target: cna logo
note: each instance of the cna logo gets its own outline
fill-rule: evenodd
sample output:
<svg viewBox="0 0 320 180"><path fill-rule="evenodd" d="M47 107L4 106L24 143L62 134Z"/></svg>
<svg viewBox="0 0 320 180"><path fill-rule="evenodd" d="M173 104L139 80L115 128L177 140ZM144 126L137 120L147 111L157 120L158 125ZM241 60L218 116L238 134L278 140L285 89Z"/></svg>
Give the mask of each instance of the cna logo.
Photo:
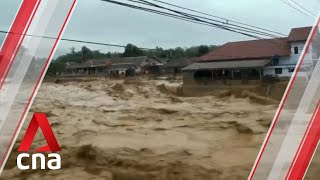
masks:
<svg viewBox="0 0 320 180"><path fill-rule="evenodd" d="M35 113L27 129L23 139L18 150L20 152L24 152L17 156L17 165L19 169L24 170L30 170L30 165L24 164L23 165L24 159L30 159L30 155L31 157L31 169L37 169L37 163L40 159L40 169L48 169L53 170L57 170L61 168L61 158L59 154L53 152L61 151L60 147L57 141L46 116L44 113ZM47 145L38 148L33 152L37 152L31 155L26 152L29 152L33 140L40 126L41 131L47 143ZM45 156L46 155L42 153L46 153L48 157ZM46 163L47 157L49 159Z"/></svg>

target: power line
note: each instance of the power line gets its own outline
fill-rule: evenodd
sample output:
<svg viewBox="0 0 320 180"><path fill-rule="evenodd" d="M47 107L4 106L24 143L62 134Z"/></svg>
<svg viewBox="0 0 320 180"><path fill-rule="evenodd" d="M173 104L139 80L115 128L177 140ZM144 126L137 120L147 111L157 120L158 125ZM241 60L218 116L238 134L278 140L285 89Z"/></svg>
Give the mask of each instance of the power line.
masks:
<svg viewBox="0 0 320 180"><path fill-rule="evenodd" d="M89 41L79 40L73 39L63 38L60 40L65 41L81 43L91 44L98 45L103 45L107 46L120 47L124 48L127 46L114 44L104 43ZM195 23L202 25L210 26L213 27L217 27L215 26L214 26L210 23L211 24L205 24L208 22L197 22L191 19L188 20L187 18L181 17L176 16L172 14L161 12L152 11L155 13L157 13L161 15L165 15L171 17L172 17L183 20ZM50 39L54 39L56 38L46 36L42 36L32 35L26 34L26 36L30 36L43 38ZM244 33L240 33L254 38L258 38L259 40L259 37L254 36ZM11 33L15 34L13 32L1 31L0 32L1 33ZM153 50L155 49L143 48L138 48L141 49L149 50ZM219 27L221 27L220 25L216 25ZM143 9L146 10L148 9Z"/></svg>
<svg viewBox="0 0 320 180"><path fill-rule="evenodd" d="M284 0L281 0L281 1L289 6L299 12L305 15L310 17L310 14L308 14L303 11L302 11L288 2Z"/></svg>
<svg viewBox="0 0 320 180"><path fill-rule="evenodd" d="M166 12L160 11L153 9L143 7L125 3L111 0L100 0L103 1L127 7L144 11L151 12L156 14L160 14L180 19L185 19L202 23L204 23L212 27L218 28L226 30L237 33L248 36L252 38L258 39L262 39L264 38L252 34L252 31L243 30L239 31L239 29L232 28L227 26L215 23L210 22L194 17L191 15L185 13L179 12L177 12L183 15L178 16L178 15ZM133 0L128 0L131 1L135 1Z"/></svg>
<svg viewBox="0 0 320 180"><path fill-rule="evenodd" d="M316 17L316 15L304 7L294 0L289 0L292 2L302 9L304 10L313 16Z"/></svg>
<svg viewBox="0 0 320 180"><path fill-rule="evenodd" d="M251 37L256 39L269 41L268 39L264 39L256 34L261 35L275 37L275 36L268 33L247 28L229 23L211 19L204 17L191 14L179 11L174 10L143 0L127 0L129 1L159 8L176 13L176 14L160 11L153 9L133 5L119 2L111 0L100 0L103 1L108 2L128 7L153 13L186 21L202 25L218 28L237 33ZM123 45L97 42L81 40L65 38L62 38L61 41L65 41L72 42L99 45L124 48L127 46ZM57 38L46 36L40 36L34 35L26 34L24 35L29 36L50 39L55 39ZM154 50L156 49L142 48L138 49L145 50ZM12 32L0 31L0 33L10 33L15 34ZM218 22L223 24L212 23L214 22ZM157 0L153 1L157 1L165 3L165 2ZM235 22L237 21L227 20L231 22ZM201 13L199 10L195 12ZM219 17L221 19L228 20L223 18ZM230 25L235 26L231 28ZM275 44L275 42L269 42ZM268 30L266 31L273 32Z"/></svg>
<svg viewBox="0 0 320 180"><path fill-rule="evenodd" d="M279 36L265 32L260 31L234 24L228 23L210 18L205 17L187 13L175 10L168 8L152 3L145 0L137 0L140 2L144 4L169 11L176 13L189 18L192 18L198 21L202 21L203 22L201 19L212 21L216 23L221 23L220 27L227 27L246 32L253 33L265 36L274 38L278 38ZM136 2L136 0L128 0L126 1L131 1ZM198 18L202 18L200 19ZM231 26L233 27L230 27Z"/></svg>
<svg viewBox="0 0 320 180"><path fill-rule="evenodd" d="M158 8L173 12L180 15L197 21L204 22L203 19L215 22L214 26L215 25L220 27L218 28L222 28L226 30L227 30L226 27L231 28L235 30L243 31L248 33L252 33L268 37L276 38L280 37L279 36L266 32L261 31L238 25L227 22L222 21L220 20L212 19L205 17L187 13L171 9L146 1L142 0L126 0L128 1L135 2L141 4L147 5ZM217 23L221 23L222 24L217 24Z"/></svg>
<svg viewBox="0 0 320 180"><path fill-rule="evenodd" d="M64 41L73 42L89 44L100 45L106 46L117 47L125 48L126 46L127 45L122 45L106 43L95 42L89 41L79 40L64 38L59 39L62 41ZM11 32L0 30L0 33L7 34L24 35L25 35L29 37L34 37L48 39L56 40L57 38L46 36L33 35L27 34L22 34ZM136 47L139 49L144 50L154 51L158 51L157 49L143 48ZM230 57L232 58L234 56L220 55L215 55L217 56L226 57ZM164 51L166 51L165 49Z"/></svg>
<svg viewBox="0 0 320 180"><path fill-rule="evenodd" d="M125 48L126 46L127 45L122 45L107 43L95 42L91 41L79 40L66 38L62 38L59 40L63 41L72 42L81 43L97 45L100 45L114 47L118 47ZM29 34L20 34L12 32L11 32L0 30L0 33L7 34L24 35L25 35L29 37L36 37L40 38L56 40L57 38L52 37L48 36L31 35ZM144 48L139 48L137 49L146 50L154 50L156 49Z"/></svg>
<svg viewBox="0 0 320 180"><path fill-rule="evenodd" d="M262 30L273 33L283 36L287 36L286 35L279 32L274 31L263 28L256 26L244 23L237 21L232 20L218 16L207 13L206 13L199 11L184 7L180 6L170 3L159 0L153 0L153 1L164 4L175 7L186 10L197 13L208 16L220 19L220 20L224 20L226 24L229 24L231 22L246 26ZM319 1L320 3L320 0L318 0Z"/></svg>
<svg viewBox="0 0 320 180"><path fill-rule="evenodd" d="M125 3L115 1L111 0L100 0L103 1L127 7L144 11L150 12L161 15L174 18L177 19L184 20L190 22L197 22L195 23L199 24L199 22L193 18L181 16L179 16L175 14L165 12L156 10L154 9L147 8L139 6L137 6ZM210 24L207 22L200 22L203 26L205 24L212 27L220 27L222 26L217 24L211 23ZM249 35L251 34L246 34L246 35L254 38L258 38L257 36ZM246 33L243 33L239 32L239 33L244 34ZM134 0L130 0L132 1Z"/></svg>
<svg viewBox="0 0 320 180"><path fill-rule="evenodd" d="M70 42L83 43L88 44L101 45L105 46L118 47L124 48L127 46L125 45L114 44L106 43L96 42L90 41L78 40L66 38L62 38L61 41L66 41ZM56 40L57 38L52 37L48 36L31 35L29 34L22 34L11 32L0 30L0 33L7 34L24 35L28 36L29 37L34 37L48 39ZM157 49L143 48L136 47L139 49L144 50L154 51L158 51ZM217 55L217 54L214 56L226 57L230 58L234 58L234 56L222 55ZM256 48L252 48L252 50L256 50ZM166 51L165 49L164 51Z"/></svg>
<svg viewBox="0 0 320 180"><path fill-rule="evenodd" d="M253 38L261 40L265 40L273 44L277 44L277 45L282 47L282 45L278 43L273 42L256 35L253 35L251 31L250 32L243 32L244 30L238 31L240 30L235 30L235 28L234 27L230 27L223 25L215 23L214 23L195 17L191 14L189 14L182 12L174 10L172 10L182 15L179 16L179 15L161 11L155 10L157 9L152 9L121 2L110 0L100 0L103 1L111 3L118 5L127 7L144 11L151 12L156 14L160 14L166 16L173 17L173 18L185 20L193 22L198 24L199 22L200 24L222 29L233 32L237 33ZM144 1L141 0L140 3L141 4L147 5L151 3L150 2ZM135 0L129 0L127 1L136 2L136 0ZM257 34L259 33L254 33Z"/></svg>

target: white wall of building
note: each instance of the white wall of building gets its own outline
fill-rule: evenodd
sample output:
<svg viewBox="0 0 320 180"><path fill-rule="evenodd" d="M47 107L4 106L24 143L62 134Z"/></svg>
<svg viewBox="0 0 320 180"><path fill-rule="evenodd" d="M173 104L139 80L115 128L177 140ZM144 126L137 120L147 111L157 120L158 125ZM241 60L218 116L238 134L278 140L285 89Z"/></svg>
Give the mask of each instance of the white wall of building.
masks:
<svg viewBox="0 0 320 180"><path fill-rule="evenodd" d="M291 77L293 73L292 70L293 67L290 68L288 65L288 67L284 66L269 66L264 68L264 76L269 75L273 76L274 77L276 76L280 78L287 78ZM307 79L311 76L311 72L310 66L306 65L302 65L300 70L298 74L296 75L299 77L303 77ZM280 74L276 74L276 69L282 69L282 73Z"/></svg>
<svg viewBox="0 0 320 180"><path fill-rule="evenodd" d="M264 68L264 75L268 75L282 77L292 77L290 76L294 73L292 71L295 66L298 62L302 53L306 42L300 41L302 42L292 42L291 45L291 53L290 57L280 57L279 60L279 64L275 66L268 66ZM302 65L306 67L312 66L313 65L312 52L312 48L310 45L310 47L307 52L307 53ZM281 67L282 71L280 75L279 73L279 70ZM277 70L275 69L278 69L278 73L276 73ZM297 52L295 52L295 49L297 49ZM307 71L305 74L309 74ZM301 73L299 74L303 74L305 73Z"/></svg>
<svg viewBox="0 0 320 180"><path fill-rule="evenodd" d="M290 63L297 64L297 63L299 59L302 54L304 47L306 43L307 42L292 42L291 45L291 50ZM307 53L304 61L303 64L312 64L312 48L310 44L309 50L308 48ZM296 47L298 47L298 54L295 54L294 49Z"/></svg>
<svg viewBox="0 0 320 180"><path fill-rule="evenodd" d="M305 42L292 42L291 45L291 53L290 57L284 57L279 60L279 65L296 65L299 59L302 54L304 46L305 46ZM304 63L305 64L312 64L312 47L310 47L305 58ZM296 46L298 50L298 54L295 54L295 48Z"/></svg>
<svg viewBox="0 0 320 180"><path fill-rule="evenodd" d="M292 73L293 73L292 70L293 67L285 66L268 66L270 67L265 67L264 70L264 75L268 75L282 77L291 77ZM275 69L281 69L281 74L277 74L276 72L277 70Z"/></svg>

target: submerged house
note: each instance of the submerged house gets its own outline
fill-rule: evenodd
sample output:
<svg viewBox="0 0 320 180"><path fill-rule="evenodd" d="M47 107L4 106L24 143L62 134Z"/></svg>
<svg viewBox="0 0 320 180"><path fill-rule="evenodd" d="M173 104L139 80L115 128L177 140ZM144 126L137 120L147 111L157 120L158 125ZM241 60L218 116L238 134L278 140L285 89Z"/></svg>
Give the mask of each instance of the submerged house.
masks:
<svg viewBox="0 0 320 180"><path fill-rule="evenodd" d="M175 74L182 73L182 69L191 64L196 60L193 58L179 58L177 59L173 59L167 60L167 61L161 69L163 74Z"/></svg>
<svg viewBox="0 0 320 180"><path fill-rule="evenodd" d="M155 57L151 58L149 58L146 56L140 56L138 57L130 57L118 58L112 59L112 65L107 69L107 73L111 74L111 71L114 75L116 70L118 73L122 73L122 77L124 75L123 73L125 72L125 76L132 76L140 74L159 74L160 72L161 67L165 64L159 59Z"/></svg>
<svg viewBox="0 0 320 180"><path fill-rule="evenodd" d="M120 76L134 76L141 73L143 70L143 65L147 62L148 58L147 56L142 56L138 57L131 57L115 58L110 61L112 61L112 65L106 70L106 73L114 76L118 76L115 74L117 74Z"/></svg>
<svg viewBox="0 0 320 180"><path fill-rule="evenodd" d="M66 72L67 74L80 75L80 74L87 75L100 74L104 74L104 73L109 66L111 66L111 60L109 59L90 59L92 60L88 60L83 63L79 64L74 62L70 62L66 63Z"/></svg>
<svg viewBox="0 0 320 180"><path fill-rule="evenodd" d="M184 82L185 84L203 81L207 83L214 83L221 82L225 84L228 80L233 80L232 83L248 83L261 80L265 76L269 76L281 78L290 78L302 52L312 27L304 27L302 28L296 28L292 29L288 37L269 39L257 40L234 42L230 42L225 44L213 51L200 57L196 62L182 69L183 70ZM307 72L304 74L307 79L310 71L313 67L313 51L312 46L308 49L302 68Z"/></svg>
<svg viewBox="0 0 320 180"><path fill-rule="evenodd" d="M143 70L143 72L141 73L148 74L160 74L161 72L161 68L166 64L167 60L168 59L162 59L155 57L151 58L149 58L142 64Z"/></svg>
<svg viewBox="0 0 320 180"><path fill-rule="evenodd" d="M112 77L121 77L134 76L136 75L136 71L138 67L136 65L128 63L122 63L120 64L112 64L106 71L106 75L108 75Z"/></svg>
<svg viewBox="0 0 320 180"><path fill-rule="evenodd" d="M134 76L140 74L159 74L161 71L161 67L165 64L161 60L155 57L149 58L146 56L141 56L139 57L127 57L108 59L97 60L93 59L80 64L72 62L66 63L66 73L74 75L109 75L113 76L118 77Z"/></svg>

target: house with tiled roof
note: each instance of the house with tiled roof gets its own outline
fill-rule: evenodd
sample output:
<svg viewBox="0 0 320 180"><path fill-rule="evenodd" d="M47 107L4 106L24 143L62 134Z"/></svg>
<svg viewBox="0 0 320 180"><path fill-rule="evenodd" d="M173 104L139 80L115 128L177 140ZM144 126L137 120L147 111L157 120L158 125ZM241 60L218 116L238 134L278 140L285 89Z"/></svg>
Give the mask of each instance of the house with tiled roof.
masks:
<svg viewBox="0 0 320 180"><path fill-rule="evenodd" d="M98 74L104 74L104 72L111 64L112 63L110 59L90 59L80 64L73 62L67 62L66 65L66 74L70 74L77 75L81 74L85 75Z"/></svg>
<svg viewBox="0 0 320 180"><path fill-rule="evenodd" d="M140 74L158 74L161 72L161 68L164 64L160 59L155 57L151 58L144 56L137 57L120 57L109 59L91 59L84 62L80 64L73 62L66 62L66 74L79 75L108 75L117 76L117 77L121 75L126 76L134 76Z"/></svg>
<svg viewBox="0 0 320 180"><path fill-rule="evenodd" d="M293 74L295 67L302 53L312 27L304 27L300 28L293 28L287 37L271 39L266 39L234 42L230 42L223 45L213 51L198 58L196 62L184 68L183 67L184 80L185 82L197 80L224 80L228 79L233 80L260 80L265 76L270 76L282 78L288 78ZM314 67L312 58L313 50L311 45L307 51L305 60L303 62L304 69L307 71ZM308 77L308 71L304 74Z"/></svg>

